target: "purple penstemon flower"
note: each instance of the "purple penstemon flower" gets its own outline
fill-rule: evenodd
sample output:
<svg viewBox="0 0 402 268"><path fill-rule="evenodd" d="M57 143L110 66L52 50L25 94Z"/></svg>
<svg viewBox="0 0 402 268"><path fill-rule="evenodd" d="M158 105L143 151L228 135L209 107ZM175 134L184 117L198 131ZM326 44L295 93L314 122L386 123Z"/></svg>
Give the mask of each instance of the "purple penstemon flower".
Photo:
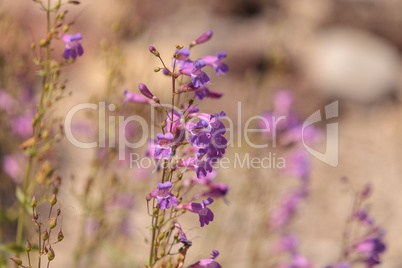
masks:
<svg viewBox="0 0 402 268"><path fill-rule="evenodd" d="M194 213L197 213L199 215L199 219L201 227L202 227L209 224L209 222L213 221L214 217L214 215L210 209L206 207L214 202L212 201L215 201L211 198L206 199L208 200L203 200L202 203L190 203L176 206L176 210L180 210L184 209Z"/></svg>
<svg viewBox="0 0 402 268"><path fill-rule="evenodd" d="M158 202L159 208L160 209L162 210L170 208L172 206L177 206L178 202L177 198L171 193L168 191L171 189L172 185L169 181L167 181L163 183L158 183L158 188L155 194Z"/></svg>
<svg viewBox="0 0 402 268"><path fill-rule="evenodd" d="M188 268L221 268L221 265L217 262L214 260L218 257L219 253L218 251L214 250L212 252L212 258L204 259L201 260L187 267Z"/></svg>
<svg viewBox="0 0 402 268"><path fill-rule="evenodd" d="M187 123L186 126L187 129L190 133L190 144L193 146L197 146L201 147L206 146L209 144L210 140L209 126L208 122L201 120L196 123Z"/></svg>
<svg viewBox="0 0 402 268"><path fill-rule="evenodd" d="M188 65L178 71L177 75L184 74L182 75L190 76L192 80L192 85L195 89L196 88L202 87L210 83L210 79L206 73L202 71L202 68L206 66L205 62L201 60L197 61L195 61L194 64Z"/></svg>
<svg viewBox="0 0 402 268"><path fill-rule="evenodd" d="M155 149L154 157L157 159L161 159L162 157L167 160L170 158L172 151L171 145L173 140L173 134L169 132L165 134L161 133L158 133L157 136L157 145Z"/></svg>
<svg viewBox="0 0 402 268"><path fill-rule="evenodd" d="M81 45L78 41L82 40L82 36L81 33L76 33L78 34L72 35L63 34L62 38L65 44L65 49L63 53L63 57L68 60L70 57L74 59L78 56L82 56L84 52L84 51Z"/></svg>
<svg viewBox="0 0 402 268"><path fill-rule="evenodd" d="M214 56L206 56L201 59L202 60L204 61L206 65L211 66L215 69L216 74L221 75L226 74L228 70L229 69L227 64L221 61L227 56L226 53L227 52L221 52Z"/></svg>

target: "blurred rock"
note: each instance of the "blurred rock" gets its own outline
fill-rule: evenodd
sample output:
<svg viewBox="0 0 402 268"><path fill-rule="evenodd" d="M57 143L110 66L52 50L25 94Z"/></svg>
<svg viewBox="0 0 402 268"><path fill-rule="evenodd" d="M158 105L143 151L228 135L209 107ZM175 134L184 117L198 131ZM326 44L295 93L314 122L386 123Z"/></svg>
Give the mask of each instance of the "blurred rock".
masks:
<svg viewBox="0 0 402 268"><path fill-rule="evenodd" d="M401 71L401 62L398 50L390 43L385 40L363 31L349 28L331 28L315 35L305 47L306 51L305 56L302 60L302 68L313 87L321 92L325 95L338 98L343 98L364 103L370 103L396 90L400 83L399 75Z"/></svg>

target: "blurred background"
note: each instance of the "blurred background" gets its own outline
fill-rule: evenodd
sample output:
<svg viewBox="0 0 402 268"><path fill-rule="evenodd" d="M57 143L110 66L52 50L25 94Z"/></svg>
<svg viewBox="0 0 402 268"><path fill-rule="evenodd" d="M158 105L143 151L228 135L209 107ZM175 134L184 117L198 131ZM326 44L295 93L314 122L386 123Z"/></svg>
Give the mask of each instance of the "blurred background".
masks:
<svg viewBox="0 0 402 268"><path fill-rule="evenodd" d="M208 29L215 33L209 42L192 49L192 59L222 51L227 53L228 74L224 77L209 73L213 83L210 89L223 92L222 99L203 101L199 106L201 110L212 114L224 110L234 123L234 141L243 136L244 123L251 117L272 109L274 93L280 89L289 89L295 96L295 111L303 119L335 100L339 103L339 163L335 168L311 157L310 194L300 207L290 229L299 236L301 253L321 267L336 262L341 247L343 230L353 202L353 189L361 189L367 182L373 186L370 213L386 231L387 250L380 267L394 268L402 267L401 192L401 123L402 73L400 52L402 48L402 2L395 0L283 0L230 0L212 1L104 0L100 1L81 1L81 5L66 5L68 19L76 21L70 28L70 33L82 32L85 54L74 64L64 69L64 76L68 78L67 91L72 94L60 102L52 113L63 120L69 109L78 103L103 101L120 105L124 98L123 89L137 91L138 83L143 82L162 100L169 101L170 84L162 74L155 74L152 69L161 64L148 51L148 45L154 45L168 64L176 45L186 45ZM226 203L220 200L213 205L215 220L201 230L193 215L186 215L187 237L194 242L188 254L188 265L207 255L214 249L222 253L217 260L224 267L263 267L272 254L272 238L268 229L268 217L279 197L295 184L294 180L275 169L218 169L217 181L230 185ZM146 214L145 195L153 189L144 177L153 175L146 171L134 171L128 175L123 169L114 167L124 179L123 188L134 190L129 194L130 213L123 216L131 231L122 236L112 231L96 237L91 253L76 262L79 239L91 240L91 230L91 219L89 210L77 196L90 172L94 150L74 148L66 139L57 145L55 157L63 181L59 199L63 205L63 230L66 240L57 247L53 267L108 267L119 262L120 267L141 267L146 259L149 218ZM27 92L34 97L41 82L35 75L30 44L45 37L45 15L34 2L20 0L0 1L0 87L14 96ZM13 209L15 185L21 182L1 170L0 184L2 243L13 239L15 231ZM226 152L232 161L236 155L264 156L271 152L284 153L276 148L253 149L243 142L241 147L236 141ZM8 140L5 113L1 113L0 159L17 149L18 141ZM96 115L82 114L82 138L91 131L96 133L96 126L89 125ZM124 112L146 115L150 110L140 106ZM51 52L61 59L63 43ZM316 150L325 151L325 126L324 140L315 146ZM265 138L252 133L252 139L262 142ZM240 117L238 107L240 101L242 109ZM348 185L340 180L348 177Z"/></svg>

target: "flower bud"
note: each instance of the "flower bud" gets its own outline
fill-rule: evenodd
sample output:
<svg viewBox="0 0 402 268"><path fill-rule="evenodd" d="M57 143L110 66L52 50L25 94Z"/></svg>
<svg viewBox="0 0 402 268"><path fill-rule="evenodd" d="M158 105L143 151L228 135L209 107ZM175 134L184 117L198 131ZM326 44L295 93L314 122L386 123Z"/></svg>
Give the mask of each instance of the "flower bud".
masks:
<svg viewBox="0 0 402 268"><path fill-rule="evenodd" d="M159 211L159 209L157 208L153 208L153 215L157 215Z"/></svg>
<svg viewBox="0 0 402 268"><path fill-rule="evenodd" d="M164 257L165 255L165 251L166 250L162 249L160 255L161 253L161 257Z"/></svg>
<svg viewBox="0 0 402 268"><path fill-rule="evenodd" d="M164 234L163 232L159 234L158 237L159 241L163 239L165 236L165 232Z"/></svg>
<svg viewBox="0 0 402 268"><path fill-rule="evenodd" d="M160 68L159 67L155 67L154 70L154 72L159 72L160 70Z"/></svg>
<svg viewBox="0 0 402 268"><path fill-rule="evenodd" d="M46 228L45 232L43 232L42 236L42 240L45 241L49 238L49 234Z"/></svg>
<svg viewBox="0 0 402 268"><path fill-rule="evenodd" d="M55 217L49 224L50 229L54 229L56 227L57 223L57 217Z"/></svg>
<svg viewBox="0 0 402 268"><path fill-rule="evenodd" d="M157 57L161 56L160 55L158 51L156 50L154 46L149 46L149 51Z"/></svg>
<svg viewBox="0 0 402 268"><path fill-rule="evenodd" d="M29 252L32 250L32 247L28 239L27 238L26 247L26 251Z"/></svg>
<svg viewBox="0 0 402 268"><path fill-rule="evenodd" d="M150 91L145 84L141 83L139 85L139 89L142 94L146 97L150 99L153 99L155 97Z"/></svg>
<svg viewBox="0 0 402 268"><path fill-rule="evenodd" d="M58 234L58 241L61 242L64 238L64 236L61 229Z"/></svg>
<svg viewBox="0 0 402 268"><path fill-rule="evenodd" d="M13 257L15 258L10 258L13 262L19 266L22 266L22 260L19 258Z"/></svg>
<svg viewBox="0 0 402 268"><path fill-rule="evenodd" d="M54 193L51 198L50 201L50 203L53 207L57 202L57 198L55 193Z"/></svg>
<svg viewBox="0 0 402 268"><path fill-rule="evenodd" d="M39 45L40 47L44 47L46 44L46 40L42 39L41 41L40 39Z"/></svg>
<svg viewBox="0 0 402 268"><path fill-rule="evenodd" d="M53 260L55 258L55 254L51 246L49 249L48 256L48 258L49 262Z"/></svg>
<svg viewBox="0 0 402 268"><path fill-rule="evenodd" d="M31 206L32 208L36 208L37 204L37 201L34 193L32 200L31 201Z"/></svg>
<svg viewBox="0 0 402 268"><path fill-rule="evenodd" d="M213 33L211 30L209 30L205 32L194 41L193 40L190 44L190 47L206 42L212 37Z"/></svg>

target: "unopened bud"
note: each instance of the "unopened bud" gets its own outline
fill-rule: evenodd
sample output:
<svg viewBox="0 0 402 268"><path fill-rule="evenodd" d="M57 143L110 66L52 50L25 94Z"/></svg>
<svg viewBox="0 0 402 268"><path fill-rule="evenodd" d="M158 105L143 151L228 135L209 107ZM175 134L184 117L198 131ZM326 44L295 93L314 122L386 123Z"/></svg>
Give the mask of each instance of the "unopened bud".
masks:
<svg viewBox="0 0 402 268"><path fill-rule="evenodd" d="M63 33L64 33L68 32L69 28L68 24L67 26L66 24L63 28Z"/></svg>
<svg viewBox="0 0 402 268"><path fill-rule="evenodd" d="M53 207L57 202L57 198L55 193L54 193L51 198L50 201L50 203Z"/></svg>
<svg viewBox="0 0 402 268"><path fill-rule="evenodd" d="M160 68L159 67L155 67L154 70L154 72L159 72L160 70Z"/></svg>
<svg viewBox="0 0 402 268"><path fill-rule="evenodd" d="M37 213L34 213L33 217L35 221L38 220L38 216L39 217Z"/></svg>
<svg viewBox="0 0 402 268"><path fill-rule="evenodd" d="M150 99L153 99L154 96L150 91L145 84L141 83L140 83L138 87L140 92L146 97Z"/></svg>
<svg viewBox="0 0 402 268"><path fill-rule="evenodd" d="M205 32L195 40L190 43L190 47L192 47L192 46L206 42L211 39L211 38L213 34L214 33L210 30L209 30Z"/></svg>
<svg viewBox="0 0 402 268"><path fill-rule="evenodd" d="M164 217L162 216L159 220L159 224L162 224L164 221Z"/></svg>
<svg viewBox="0 0 402 268"><path fill-rule="evenodd" d="M160 255L161 253L161 257L164 257L165 255L165 251L166 250L162 249Z"/></svg>
<svg viewBox="0 0 402 268"><path fill-rule="evenodd" d="M45 232L43 232L42 236L42 240L45 241L49 238L49 235L47 230L46 228Z"/></svg>
<svg viewBox="0 0 402 268"><path fill-rule="evenodd" d="M57 225L57 217L55 217L49 224L50 229L54 229Z"/></svg>
<svg viewBox="0 0 402 268"><path fill-rule="evenodd" d="M58 240L59 242L63 240L64 238L64 236L61 229L58 234Z"/></svg>
<svg viewBox="0 0 402 268"><path fill-rule="evenodd" d="M158 208L153 208L153 215L157 215L159 210Z"/></svg>
<svg viewBox="0 0 402 268"><path fill-rule="evenodd" d="M32 247L28 239L27 238L26 247L26 251L29 252L32 250Z"/></svg>
<svg viewBox="0 0 402 268"><path fill-rule="evenodd" d="M81 3L78 1L69 0L68 3L75 4L75 5L79 5Z"/></svg>
<svg viewBox="0 0 402 268"><path fill-rule="evenodd" d="M10 258L13 262L19 266L23 265L22 264L22 260L19 258L15 258L17 257L13 258Z"/></svg>
<svg viewBox="0 0 402 268"><path fill-rule="evenodd" d="M32 200L31 201L31 206L32 208L36 208L37 204L37 201L34 193Z"/></svg>
<svg viewBox="0 0 402 268"><path fill-rule="evenodd" d="M154 46L149 46L149 51L157 57L161 56L160 55L158 51L156 50Z"/></svg>
<svg viewBox="0 0 402 268"><path fill-rule="evenodd" d="M49 262L53 260L55 258L55 254L51 246L49 249L48 256L48 258Z"/></svg>
<svg viewBox="0 0 402 268"><path fill-rule="evenodd" d="M58 1L55 6L55 9L59 9L61 4L61 3L62 2Z"/></svg>
<svg viewBox="0 0 402 268"><path fill-rule="evenodd" d="M46 40L42 39L41 41L40 39L39 45L40 47L44 47L46 44Z"/></svg>
<svg viewBox="0 0 402 268"><path fill-rule="evenodd" d="M58 217L61 213L60 207L58 210L57 208L57 215Z"/></svg>
<svg viewBox="0 0 402 268"><path fill-rule="evenodd" d="M160 233L158 236L158 239L161 240L165 237L165 234L164 233Z"/></svg>

